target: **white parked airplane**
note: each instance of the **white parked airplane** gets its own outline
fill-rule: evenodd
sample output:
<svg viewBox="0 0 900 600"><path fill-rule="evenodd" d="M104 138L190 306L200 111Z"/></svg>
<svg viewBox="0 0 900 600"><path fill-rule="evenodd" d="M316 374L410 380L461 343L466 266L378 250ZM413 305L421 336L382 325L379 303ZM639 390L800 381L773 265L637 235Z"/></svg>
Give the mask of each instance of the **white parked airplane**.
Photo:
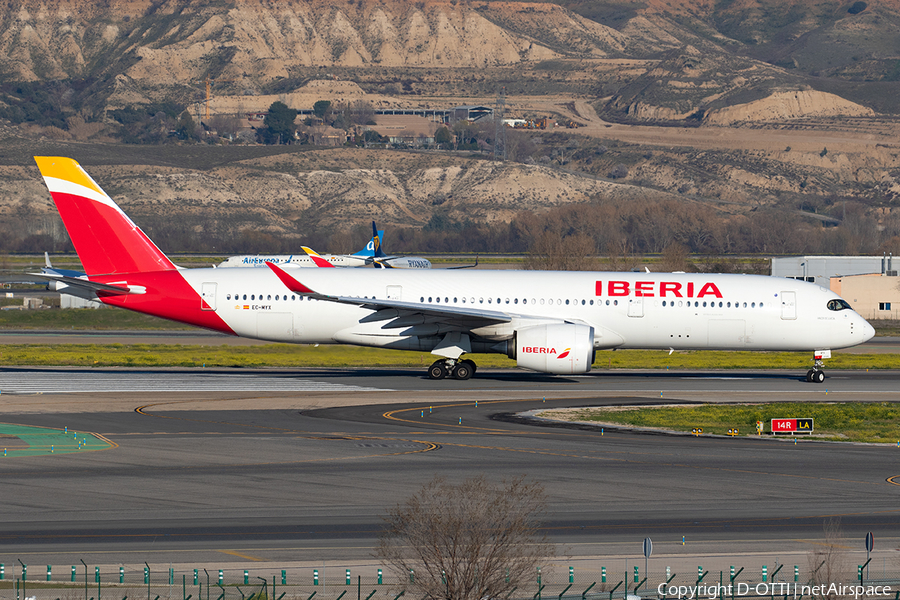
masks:
<svg viewBox="0 0 900 600"><path fill-rule="evenodd" d="M421 257L387 256L383 251L381 245L384 234L384 230L377 230L374 220L372 221L373 236L364 249L350 255L321 255L304 246L304 254L282 255L246 255L229 257L217 266L221 268L242 267L263 267L269 262L279 265L293 265L303 267L314 267L319 266L332 267L356 267L373 266L377 268L420 269L429 269L433 266L428 259Z"/></svg>
<svg viewBox="0 0 900 600"><path fill-rule="evenodd" d="M834 292L807 282L766 276L665 273L498 271L300 269L269 264L267 269L183 269L175 266L73 159L36 156L37 163L90 280L47 273L43 277L88 291L105 303L230 334L278 342L349 344L429 352L440 358L427 370L431 378L467 379L476 371L473 361L463 358L468 353L504 353L522 367L549 373L570 374L589 372L596 350L618 348L813 351L815 366L807 372L807 381L823 382L822 360L834 349L857 345L874 337L874 329Z"/></svg>

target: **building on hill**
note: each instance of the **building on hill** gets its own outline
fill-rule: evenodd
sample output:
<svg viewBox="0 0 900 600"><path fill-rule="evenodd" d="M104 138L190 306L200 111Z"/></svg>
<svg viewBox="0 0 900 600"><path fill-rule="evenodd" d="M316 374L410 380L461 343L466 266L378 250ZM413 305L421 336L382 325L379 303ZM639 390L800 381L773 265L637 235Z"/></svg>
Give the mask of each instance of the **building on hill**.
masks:
<svg viewBox="0 0 900 600"><path fill-rule="evenodd" d="M434 137L437 130L443 124L420 116L410 115L376 115L377 125L364 125L364 131L373 131L388 139L391 144L420 147L433 145L435 141Z"/></svg>
<svg viewBox="0 0 900 600"><path fill-rule="evenodd" d="M493 107L482 105L466 105L455 107L451 111L451 122L463 120L476 121L488 117L493 118Z"/></svg>

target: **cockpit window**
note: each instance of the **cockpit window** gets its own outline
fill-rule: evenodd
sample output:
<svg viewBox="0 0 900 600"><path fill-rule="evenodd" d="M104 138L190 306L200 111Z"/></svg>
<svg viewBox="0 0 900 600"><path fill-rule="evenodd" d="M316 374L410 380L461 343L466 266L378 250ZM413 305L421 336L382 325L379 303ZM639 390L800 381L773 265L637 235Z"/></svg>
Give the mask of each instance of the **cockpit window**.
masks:
<svg viewBox="0 0 900 600"><path fill-rule="evenodd" d="M831 299L827 304L827 309L834 311L838 311L847 309L851 309L851 307L845 300L841 299Z"/></svg>

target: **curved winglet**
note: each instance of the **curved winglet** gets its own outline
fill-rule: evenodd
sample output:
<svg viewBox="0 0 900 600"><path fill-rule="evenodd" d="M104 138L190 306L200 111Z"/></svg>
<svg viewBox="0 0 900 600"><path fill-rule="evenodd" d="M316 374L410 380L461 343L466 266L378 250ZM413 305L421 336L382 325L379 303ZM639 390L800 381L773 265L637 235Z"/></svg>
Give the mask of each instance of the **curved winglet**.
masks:
<svg viewBox="0 0 900 600"><path fill-rule="evenodd" d="M318 294L313 290L312 290L298 281L293 277L282 269L271 262L264 263L273 271L287 288L296 293L303 294Z"/></svg>

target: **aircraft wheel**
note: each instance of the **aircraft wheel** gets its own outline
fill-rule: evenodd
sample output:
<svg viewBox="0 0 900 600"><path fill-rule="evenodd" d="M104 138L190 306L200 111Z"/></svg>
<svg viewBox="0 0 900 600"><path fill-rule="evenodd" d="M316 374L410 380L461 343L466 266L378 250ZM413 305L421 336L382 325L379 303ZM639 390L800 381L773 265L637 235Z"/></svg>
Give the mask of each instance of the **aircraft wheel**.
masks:
<svg viewBox="0 0 900 600"><path fill-rule="evenodd" d="M458 380L467 380L473 375L474 371L471 367L474 363L470 361L462 361L457 364L453 370L453 377Z"/></svg>
<svg viewBox="0 0 900 600"><path fill-rule="evenodd" d="M441 360L434 363L429 367L428 374L429 378L434 380L438 380L442 379L446 377L448 373L445 363Z"/></svg>
<svg viewBox="0 0 900 600"><path fill-rule="evenodd" d="M470 359L466 359L460 362L467 364L470 368L472 376L476 373L477 369L476 363Z"/></svg>
<svg viewBox="0 0 900 600"><path fill-rule="evenodd" d="M813 374L812 379L813 382L818 383L823 383L825 379L825 376L824 371L819 370L815 370Z"/></svg>
<svg viewBox="0 0 900 600"><path fill-rule="evenodd" d="M815 372L815 371L811 369L807 372L806 377L806 381L809 382L813 382L813 376Z"/></svg>

